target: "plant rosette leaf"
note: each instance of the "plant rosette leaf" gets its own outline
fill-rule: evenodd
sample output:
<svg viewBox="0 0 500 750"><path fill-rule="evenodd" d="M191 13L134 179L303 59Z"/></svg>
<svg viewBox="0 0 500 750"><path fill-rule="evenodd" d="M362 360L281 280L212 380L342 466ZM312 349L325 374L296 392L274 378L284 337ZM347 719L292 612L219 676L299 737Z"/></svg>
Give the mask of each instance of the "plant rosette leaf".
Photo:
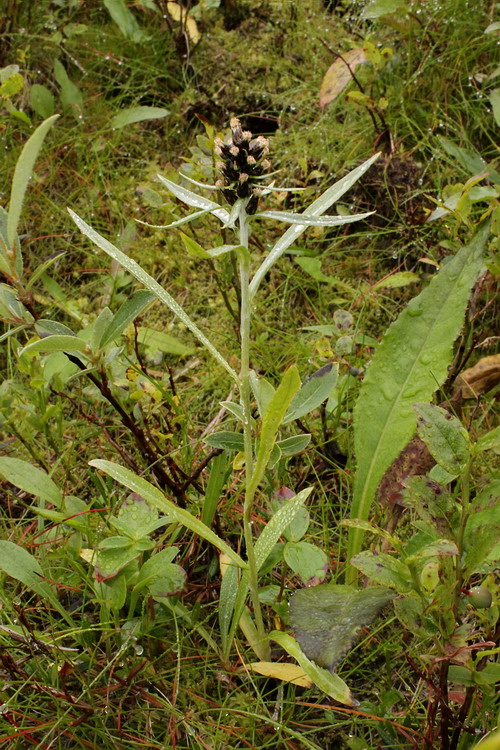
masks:
<svg viewBox="0 0 500 750"><path fill-rule="evenodd" d="M284 424L300 418L317 408L328 398L337 381L338 375L338 365L329 363L311 375L302 385L300 389L293 399L282 423Z"/></svg>
<svg viewBox="0 0 500 750"><path fill-rule="evenodd" d="M307 585L315 585L322 582L326 575L328 568L328 557L320 547L304 541L288 542L285 546L283 552L284 559L287 564L302 580Z"/></svg>
<svg viewBox="0 0 500 750"><path fill-rule="evenodd" d="M420 437L437 463L449 473L456 476L464 470L469 460L470 454L470 442L468 433L456 417L440 407L431 404L415 403L413 408L417 416L417 430Z"/></svg>
<svg viewBox="0 0 500 750"><path fill-rule="evenodd" d="M124 534L132 540L137 541L150 534L158 527L169 522L168 517L159 518L159 514L157 508L149 503L142 497L136 493L131 493L124 500L116 518L110 518L110 524L116 529Z"/></svg>
<svg viewBox="0 0 500 750"><path fill-rule="evenodd" d="M332 671L336 665L350 649L358 637L362 627L370 624L381 611L396 596L392 590L376 586L358 590L348 586L323 584L317 586L296 591L290 599L289 608L290 625L302 650L307 657L314 660L318 665Z"/></svg>
<svg viewBox="0 0 500 750"><path fill-rule="evenodd" d="M353 413L355 450L357 466L351 509L351 517L367 520L380 483L386 471L412 438L415 431L416 419L412 406L415 402L428 402L437 388L446 379L452 356L452 346L463 324L464 313L472 287L483 266L482 256L489 236L489 224L484 224L468 245L462 248L439 272L419 295L413 299L389 328L367 369ZM362 529L350 529L347 554L349 560L361 550L363 535ZM356 573L352 569L348 574L349 580L355 581Z"/></svg>
<svg viewBox="0 0 500 750"><path fill-rule="evenodd" d="M384 553L373 552L368 550L359 553L352 558L351 564L376 583L396 589L400 593L405 593L410 591L412 587L412 583L411 574L407 566L395 557Z"/></svg>
<svg viewBox="0 0 500 750"><path fill-rule="evenodd" d="M61 491L52 479L41 469L21 459L3 455L0 459L0 474L4 479L20 489L41 498L43 500L59 508L61 506L63 497Z"/></svg>

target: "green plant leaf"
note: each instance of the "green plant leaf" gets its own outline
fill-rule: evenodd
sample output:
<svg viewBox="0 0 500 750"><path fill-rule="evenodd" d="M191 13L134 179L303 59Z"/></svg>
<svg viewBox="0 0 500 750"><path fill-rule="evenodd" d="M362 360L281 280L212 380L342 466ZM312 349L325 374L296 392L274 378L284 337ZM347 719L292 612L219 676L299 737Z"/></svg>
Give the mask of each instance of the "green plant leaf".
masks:
<svg viewBox="0 0 500 750"><path fill-rule="evenodd" d="M470 290L482 268L482 254L488 238L489 227L485 224L466 247L461 248L422 292L414 298L387 331L368 368L354 411L355 451L357 459L357 467L351 511L351 517L367 521L380 481L389 467L411 439L417 426L412 404L419 401L430 401L434 392L447 377L453 343L461 328ZM363 533L361 529L350 529L348 545L348 560L361 549ZM355 577L351 571L349 581Z"/></svg>
<svg viewBox="0 0 500 750"><path fill-rule="evenodd" d="M271 553L276 543L293 520L295 516L311 493L313 488L305 488L298 493L280 507L273 515L261 533L255 544L255 557L257 569L260 570Z"/></svg>
<svg viewBox="0 0 500 750"><path fill-rule="evenodd" d="M364 550L351 558L351 565L358 569L366 576L377 583L386 586L394 587L400 593L407 593L412 589L411 575L407 566L394 556L383 553L373 552L369 550Z"/></svg>
<svg viewBox="0 0 500 750"><path fill-rule="evenodd" d="M104 347L109 343L113 341L121 335L128 326L151 302L157 298L152 292L145 290L136 290L134 294L123 303L104 332L100 341L100 346Z"/></svg>
<svg viewBox="0 0 500 750"><path fill-rule="evenodd" d="M406 9L407 5L406 0L371 0L361 13L362 17L366 19L375 19L385 15L391 14L396 12L400 13Z"/></svg>
<svg viewBox="0 0 500 750"><path fill-rule="evenodd" d="M475 451L480 452L491 449L495 450L500 448L500 425L495 428L479 438L479 439L475 445Z"/></svg>
<svg viewBox="0 0 500 750"><path fill-rule="evenodd" d="M159 519L157 507L153 507L138 494L132 492L123 502L118 513L118 517L113 517L109 519L112 526L122 533L127 535L131 540L138 541L147 536L162 525L171 522L168 516Z"/></svg>
<svg viewBox="0 0 500 750"><path fill-rule="evenodd" d="M39 319L35 324L35 329L39 336L43 338L44 337L52 336L56 335L71 336L75 337L76 335L68 326L50 319Z"/></svg>
<svg viewBox="0 0 500 750"><path fill-rule="evenodd" d="M6 540L0 540L0 570L16 580L23 583L41 597L47 599L51 604L70 625L74 626L73 620L61 605L52 590L50 586L43 578L43 571L40 565L33 555L22 547Z"/></svg>
<svg viewBox="0 0 500 750"><path fill-rule="evenodd" d="M55 107L55 103L53 95L47 87L39 84L32 84L30 91L30 105L37 115L45 119L51 117L54 113Z"/></svg>
<svg viewBox="0 0 500 750"><path fill-rule="evenodd" d="M138 22L133 14L126 5L124 0L102 0L112 19L117 26L124 37L130 39L135 42L140 42L148 39L148 35L140 29Z"/></svg>
<svg viewBox="0 0 500 750"><path fill-rule="evenodd" d="M295 225L308 226L321 226L328 227L337 226L361 220L371 216L374 212L342 216L332 216L310 217L305 213L300 214L278 211L265 211L255 214L255 218L264 218L273 219Z"/></svg>
<svg viewBox="0 0 500 750"><path fill-rule="evenodd" d="M146 327L142 326L138 328L137 335L138 342L144 345L155 353L159 351L178 356L187 356L193 353L193 349L187 346L177 339L163 331L159 331Z"/></svg>
<svg viewBox="0 0 500 750"><path fill-rule="evenodd" d="M238 554L209 528L198 519L187 511L177 506L165 497L163 493L153 485L127 469L109 461L96 459L90 462L90 465L103 471L132 491L136 493L155 506L169 517L171 521L179 523L200 536L224 553L239 567L246 569L248 566Z"/></svg>
<svg viewBox="0 0 500 750"><path fill-rule="evenodd" d="M350 649L357 639L362 627L367 626L396 595L389 589L375 586L359 590L347 586L328 584L322 584L309 588L297 590L291 597L289 604L290 625L302 649L308 658L312 659L319 665L332 671L334 667Z"/></svg>
<svg viewBox="0 0 500 750"><path fill-rule="evenodd" d="M54 73L56 80L59 85L61 90L60 97L65 111L71 112L76 119L81 119L83 111L83 96L78 86L70 79L64 66L58 59L54 59Z"/></svg>
<svg viewBox="0 0 500 750"><path fill-rule="evenodd" d="M214 457L210 463L210 473L205 492L201 519L207 526L211 526L217 511L218 503L222 496L226 476L231 466L227 456L224 452Z"/></svg>
<svg viewBox="0 0 500 750"><path fill-rule="evenodd" d="M231 376L234 381L239 382L238 375L219 352L189 317L183 309L166 290L134 261L98 233L69 208L70 215L80 230L84 234L95 244L115 260L150 291L158 297L186 326L212 355L226 370Z"/></svg>
<svg viewBox="0 0 500 750"><path fill-rule="evenodd" d="M284 560L294 573L300 576L305 585L311 585L311 582L319 583L325 578L328 567L328 558L325 552L318 546L305 541L299 541L297 542L288 542L285 546L283 552Z"/></svg>
<svg viewBox="0 0 500 750"><path fill-rule="evenodd" d="M460 147L456 144L443 136L438 136L438 140L444 151L455 159L466 172L472 175L480 174L484 172L488 172L489 179L496 184L500 184L500 174L491 168L478 152L474 150L470 150Z"/></svg>
<svg viewBox="0 0 500 750"><path fill-rule="evenodd" d="M180 236L183 243L189 255L200 258L205 259L211 257L209 253L193 238L180 231L179 232Z"/></svg>
<svg viewBox="0 0 500 750"><path fill-rule="evenodd" d="M380 153L377 153L326 190L323 194L310 205L304 213L304 217L317 217L323 214L346 192L351 188L379 157ZM256 272L250 284L250 298L254 297L262 281L270 269L284 253L298 238L307 228L307 224L298 224L290 227L275 244Z"/></svg>
<svg viewBox="0 0 500 750"><path fill-rule="evenodd" d="M237 596L239 587L239 577L238 568L233 565L229 565L223 575L220 590L218 612L218 617L222 646L224 653L228 653L231 644L232 636L230 639L231 625Z"/></svg>
<svg viewBox="0 0 500 750"><path fill-rule="evenodd" d="M244 438L243 433L239 433L230 431L220 431L210 435L206 438L204 438L204 442L208 445L214 448L218 448L223 450L236 451L244 451Z"/></svg>
<svg viewBox="0 0 500 750"><path fill-rule="evenodd" d="M50 477L41 469L21 459L3 455L0 459L0 474L4 479L20 489L41 498L47 502L59 507L62 505L62 494L60 489Z"/></svg>
<svg viewBox="0 0 500 750"><path fill-rule="evenodd" d="M84 352L87 348L87 343L77 336L73 335L51 335L29 344L21 350L21 354L45 352L70 351Z"/></svg>
<svg viewBox="0 0 500 750"><path fill-rule="evenodd" d="M415 403L413 407L417 417L417 429L419 437L425 444L436 462L452 475L458 475L463 471L469 461L470 453L470 440L467 432L458 419L444 409L431 404Z"/></svg>
<svg viewBox="0 0 500 750"><path fill-rule="evenodd" d="M211 212L225 224L229 223L230 217L228 211L215 202L208 199L194 192L175 183L158 174L159 181L176 197L191 207L197 208L202 210Z"/></svg>
<svg viewBox="0 0 500 750"><path fill-rule="evenodd" d="M311 440L311 435L305 433L297 435L278 441L276 444L279 448L282 457L286 457L294 455L303 451L309 444Z"/></svg>
<svg viewBox="0 0 500 750"><path fill-rule="evenodd" d="M17 235L19 222L22 208L27 187L32 174L34 165L42 146L47 133L60 115L53 115L39 125L26 143L16 164L12 185L7 222L7 241L9 249L13 249Z"/></svg>
<svg viewBox="0 0 500 750"><path fill-rule="evenodd" d="M114 129L119 129L134 123L164 118L170 114L169 110L163 108L150 106L138 106L121 111L111 119L110 126Z"/></svg>
<svg viewBox="0 0 500 750"><path fill-rule="evenodd" d="M249 481L249 489L250 495L256 490L263 476L275 444L278 430L292 401L300 386L300 380L297 368L292 365L284 374L282 381L269 402L265 413L262 419L262 426L259 438L259 445L253 473Z"/></svg>
<svg viewBox="0 0 500 750"><path fill-rule="evenodd" d="M338 365L329 363L318 370L305 381L298 392L295 396L282 422L284 424L300 418L317 408L328 398L338 379Z"/></svg>
<svg viewBox="0 0 500 750"><path fill-rule="evenodd" d="M310 661L300 647L297 641L291 636L280 631L272 631L269 637L276 642L291 656L297 661L304 671L311 679L317 687L336 701L343 705L352 706L359 705L353 698L349 688L345 682L337 675L333 674Z"/></svg>
<svg viewBox="0 0 500 750"><path fill-rule="evenodd" d="M275 392L275 387L264 378L258 378L253 369L250 373L250 382L253 394L256 400L260 416L263 416Z"/></svg>

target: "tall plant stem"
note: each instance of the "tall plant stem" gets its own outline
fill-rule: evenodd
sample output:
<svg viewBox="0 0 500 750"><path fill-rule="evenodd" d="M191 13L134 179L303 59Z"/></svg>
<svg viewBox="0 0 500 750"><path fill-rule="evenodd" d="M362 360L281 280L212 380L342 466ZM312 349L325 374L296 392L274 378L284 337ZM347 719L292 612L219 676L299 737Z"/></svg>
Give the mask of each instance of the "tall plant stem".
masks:
<svg viewBox="0 0 500 750"><path fill-rule="evenodd" d="M269 659L269 647L266 636L258 593L258 574L254 547L251 517L254 502L255 492L252 481L254 469L254 459L252 443L252 430L250 374L250 345L251 303L249 290L250 278L250 262L248 252L248 229L246 207L243 201L239 215L239 224L240 244L246 249L239 254L239 270L241 295L240 312L241 361L240 374L240 397L244 415L244 437L245 471L246 477L244 507L244 534L248 564L249 586L258 638L259 659Z"/></svg>

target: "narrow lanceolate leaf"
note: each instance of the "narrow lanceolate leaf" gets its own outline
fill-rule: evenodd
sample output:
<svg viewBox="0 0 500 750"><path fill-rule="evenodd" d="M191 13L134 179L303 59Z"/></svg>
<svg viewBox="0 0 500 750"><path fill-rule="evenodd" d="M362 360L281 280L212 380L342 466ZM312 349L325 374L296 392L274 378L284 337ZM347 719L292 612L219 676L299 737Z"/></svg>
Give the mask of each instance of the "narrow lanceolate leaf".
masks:
<svg viewBox="0 0 500 750"><path fill-rule="evenodd" d="M328 671L318 666L305 656L296 640L291 636L280 631L271 631L270 638L278 643L291 656L296 660L307 676L309 676L317 687L336 701L344 705L353 706L358 705L357 701L352 697L349 687L339 676Z"/></svg>
<svg viewBox="0 0 500 750"><path fill-rule="evenodd" d="M51 335L31 343L22 349L22 354L27 353L70 351L84 352L87 347L86 342L74 335Z"/></svg>
<svg viewBox="0 0 500 750"><path fill-rule="evenodd" d="M324 214L370 167L379 157L380 153L377 153L337 182L323 193L318 199L313 202L303 214L304 218L318 217ZM250 285L250 296L254 297L262 281L269 270L283 254L298 238L307 228L306 223L292 225L276 243L255 274Z"/></svg>
<svg viewBox="0 0 500 750"><path fill-rule="evenodd" d="M307 214L298 214L289 212L273 211L263 211L255 215L255 218L264 218L273 219L287 223L298 225L328 227L337 226L361 220L370 216L375 212L371 212L344 216L324 216L315 218L307 216Z"/></svg>
<svg viewBox="0 0 500 750"><path fill-rule="evenodd" d="M255 556L257 567L259 570L265 562L278 540L293 520L305 501L312 492L312 488L305 488L283 505L280 508L269 521L260 535L255 545Z"/></svg>
<svg viewBox="0 0 500 750"><path fill-rule="evenodd" d="M138 106L129 109L123 110L113 117L110 124L112 128L118 129L134 123L163 118L169 115L169 110L163 108L147 106Z"/></svg>
<svg viewBox="0 0 500 750"><path fill-rule="evenodd" d="M411 301L395 322L390 326L367 371L354 412L355 447L357 467L350 517L367 520L380 482L386 471L412 437L416 427L416 418L411 406L417 401L430 401L434 392L446 379L452 356L452 346L462 326L464 314L471 288L482 268L482 254L487 241L489 228L486 224L475 236L438 274L424 291ZM350 529L348 547L348 559L361 550L363 534L361 528ZM350 570L350 580L355 580L355 572Z"/></svg>
<svg viewBox="0 0 500 750"><path fill-rule="evenodd" d="M7 224L7 239L10 249L14 246L15 239L17 235L17 230L25 194L33 169L36 160L43 144L45 137L59 115L53 115L39 125L24 146L15 168L12 186Z"/></svg>
<svg viewBox="0 0 500 750"><path fill-rule="evenodd" d="M137 290L132 296L124 302L115 315L104 332L100 341L100 346L103 347L120 336L128 326L156 297L153 293L146 290Z"/></svg>
<svg viewBox="0 0 500 750"><path fill-rule="evenodd" d="M272 397L263 416L259 447L253 473L249 481L249 493L254 492L262 479L276 440L278 430L291 403L300 386L300 378L296 367L292 366L284 374L282 381Z"/></svg>
<svg viewBox="0 0 500 750"><path fill-rule="evenodd" d="M230 216L227 210L219 206L219 204L175 183L158 174L158 178L161 182L175 197L192 207L208 211L212 213L225 224L229 221Z"/></svg>
<svg viewBox="0 0 500 750"><path fill-rule="evenodd" d="M189 317L183 309L167 291L132 259L99 234L74 212L68 208L69 213L80 230L84 234L95 244L115 260L133 276L158 297L186 326L212 355L226 370L236 382L239 382L238 375L220 353Z"/></svg>
<svg viewBox="0 0 500 750"><path fill-rule="evenodd" d="M201 521L187 511L177 506L165 497L163 493L157 488L131 471L111 462L104 460L93 460L89 464L103 471L126 487L140 496L166 514L174 521L180 523L212 544L231 559L238 567L246 569L248 566L236 552Z"/></svg>

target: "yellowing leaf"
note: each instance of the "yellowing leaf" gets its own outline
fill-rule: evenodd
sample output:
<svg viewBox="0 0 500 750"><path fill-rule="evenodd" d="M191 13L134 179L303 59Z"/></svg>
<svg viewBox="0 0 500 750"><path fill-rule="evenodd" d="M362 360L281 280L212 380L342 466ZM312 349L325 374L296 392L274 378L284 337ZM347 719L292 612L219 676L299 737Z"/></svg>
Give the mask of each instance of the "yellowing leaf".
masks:
<svg viewBox="0 0 500 750"><path fill-rule="evenodd" d="M167 9L174 20L182 24L191 41L195 44L199 41L201 36L194 18L189 17L185 9L179 5L179 3L170 0L167 3Z"/></svg>
<svg viewBox="0 0 500 750"><path fill-rule="evenodd" d="M89 549L83 548L85 549L81 549L79 555L82 559L91 564L93 563L95 555L95 550L91 549Z"/></svg>
<svg viewBox="0 0 500 750"><path fill-rule="evenodd" d="M323 79L320 91L320 98L319 103L321 107L324 107L336 98L352 80L351 70L353 73L359 65L366 62L366 56L363 48L357 48L349 51L342 55L342 59L338 58L330 67L327 71Z"/></svg>
<svg viewBox="0 0 500 750"><path fill-rule="evenodd" d="M312 680L307 676L300 665L288 663L276 663L264 661L248 664L250 670L261 675L277 679L307 688L311 687L313 684Z"/></svg>

